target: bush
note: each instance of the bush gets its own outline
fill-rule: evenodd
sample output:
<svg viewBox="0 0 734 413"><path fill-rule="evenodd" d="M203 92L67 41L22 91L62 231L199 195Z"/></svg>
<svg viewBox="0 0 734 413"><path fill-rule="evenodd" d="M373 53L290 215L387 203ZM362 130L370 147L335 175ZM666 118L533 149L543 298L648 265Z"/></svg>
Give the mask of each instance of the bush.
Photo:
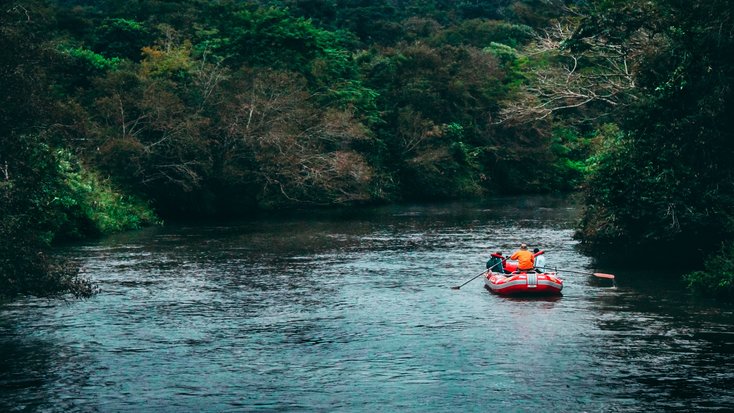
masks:
<svg viewBox="0 0 734 413"><path fill-rule="evenodd" d="M21 294L30 294L40 296L71 292L79 296L89 295L92 291L92 286L88 281L78 278L78 269L73 263L53 258L49 255L50 243L55 233L52 200L58 188L65 184L59 172L54 151L46 145L40 137L34 135L0 136L4 149L0 157L3 168L0 184L0 230L0 296L11 297Z"/></svg>
<svg viewBox="0 0 734 413"><path fill-rule="evenodd" d="M78 267L72 262L58 259L49 255L52 240L77 239L136 228L158 222L156 216L148 205L134 197L123 195L113 188L111 184L88 170L68 151L51 149L39 136L26 135L5 140L3 179L0 183L0 210L4 211L0 219L0 296L11 297L18 294L29 294L41 296L70 292L78 296L87 296L93 292L92 283L78 277Z"/></svg>
<svg viewBox="0 0 734 413"><path fill-rule="evenodd" d="M123 194L114 188L110 182L102 179L95 173L86 169L72 154L64 150L58 150L57 154L59 173L63 178L63 183L51 201L54 210L56 233L55 239L77 239L92 236L96 236L138 228L157 223L158 219L148 204L134 196Z"/></svg>
<svg viewBox="0 0 734 413"><path fill-rule="evenodd" d="M69 48L66 51L70 56L83 62L90 67L100 72L117 68L121 60L115 57L111 58L107 58L102 55L81 47Z"/></svg>
<svg viewBox="0 0 734 413"><path fill-rule="evenodd" d="M711 295L719 297L734 297L734 243L730 244L724 245L720 251L711 257L706 263L704 271L698 271L685 275L684 279L690 289L697 293L707 295Z"/></svg>
<svg viewBox="0 0 734 413"><path fill-rule="evenodd" d="M446 30L434 40L438 44L446 43L454 45L470 45L481 48L489 45L493 42L500 43L513 47L518 47L528 42L535 34L532 28L524 25L511 24L506 22L480 19L471 19L463 22L459 25Z"/></svg>

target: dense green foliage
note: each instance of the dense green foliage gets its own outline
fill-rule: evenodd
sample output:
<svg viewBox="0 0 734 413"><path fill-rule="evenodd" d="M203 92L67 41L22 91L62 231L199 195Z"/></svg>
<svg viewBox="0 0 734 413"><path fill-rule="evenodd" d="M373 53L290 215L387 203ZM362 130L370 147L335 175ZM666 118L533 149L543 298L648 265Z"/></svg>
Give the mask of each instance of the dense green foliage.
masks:
<svg viewBox="0 0 734 413"><path fill-rule="evenodd" d="M593 18L580 34L587 36L596 35L598 29L617 30L604 34L620 41L635 42L639 35L649 36L657 46L644 51L637 73L638 86L644 93L639 103L629 108L628 116L623 125L625 132L610 143L610 148L601 158L589 185L587 224L587 238L594 242L611 243L620 242L638 245L663 242L687 249L711 248L733 232L731 209L734 191L730 158L732 154L732 81L734 77L734 59L729 52L734 44L730 11L724 2L710 1L683 4L675 1L659 1L646 4L649 9L631 6L610 16L610 10L601 9L602 17L615 18L612 24L601 25ZM627 32L618 32L621 27L627 27Z"/></svg>
<svg viewBox="0 0 734 413"><path fill-rule="evenodd" d="M703 271L696 271L686 275L685 279L689 287L693 290L701 294L716 296L724 298L730 298L734 296L734 246L731 244L726 244L709 259L706 263Z"/></svg>
<svg viewBox="0 0 734 413"><path fill-rule="evenodd" d="M122 193L95 173L88 170L66 151L60 150L55 154L54 162L59 168L58 174L61 181L52 192L54 196L50 203L54 213L50 231L57 239L81 239L91 236L109 234L130 229L135 229L157 222L157 218L150 207L137 197Z"/></svg>
<svg viewBox="0 0 734 413"><path fill-rule="evenodd" d="M161 216L240 216L257 209L467 198L491 194L572 191L584 185L587 206L579 235L592 250L648 246L672 252L714 250L732 235L731 130L731 9L725 0L684 2L659 0L638 4L620 1L502 0L466 1L265 0L255 1L119 1L29 0L0 10L0 83L7 92L0 97L0 196L3 213L0 236L8 243L1 262L5 292L43 292L63 287L34 287L33 275L53 274L54 264L42 254L53 241L93 236L159 222L152 210ZM57 280L73 280L72 270Z"/></svg>
<svg viewBox="0 0 734 413"><path fill-rule="evenodd" d="M581 179L550 179L561 169L585 158L569 159L571 152L549 150L563 135L553 135L551 124L507 126L497 122L503 99L509 99L523 80L521 59L500 59L495 52L501 47L509 55L533 38L535 23L546 21L552 9L534 1L535 12L517 2L475 2L457 5L445 2L413 2L399 7L390 2L338 2L334 11L314 2L141 2L136 3L59 1L14 13L18 25L27 11L35 19L47 18L45 40L60 61L49 72L49 85L56 93L53 112L60 138L57 144L77 154L82 162L127 191L144 195L163 215L242 214L250 209L374 202L399 199L439 199L474 196L485 193L566 190ZM364 32L367 17L375 27L391 27L395 30Z"/></svg>
<svg viewBox="0 0 734 413"><path fill-rule="evenodd" d="M21 9L12 9L2 16L0 31L0 83L4 88L0 110L0 209L0 295L7 296L23 293L43 295L68 291L82 295L89 294L93 288L88 283L77 278L77 268L71 263L51 258L48 253L52 241L61 238L77 238L137 227L155 220L152 210L139 201L115 192L110 185L85 169L71 153L55 143L59 136L52 126L55 102L47 97L54 94L52 84L58 62L65 54L39 36L44 30L43 23L24 19L26 13ZM80 58L86 59L95 55L81 53Z"/></svg>
<svg viewBox="0 0 734 413"><path fill-rule="evenodd" d="M734 169L731 160L734 150L733 90L734 82L734 37L731 4L727 1L704 1L682 2L670 0L659 0L641 5L626 4L623 8L614 2L600 2L598 10L578 32L579 36L604 36L628 48L641 48L636 76L641 99L625 111L626 115L621 125L624 131L608 141L588 184L586 214L582 229L584 240L593 245L651 249L667 252L668 256L688 257L692 263L708 255L714 260L706 266L711 274L724 273L721 288L730 292L732 251L729 247L719 251L719 246L734 235ZM711 282L711 290L719 283L698 273L690 279L700 290L704 282Z"/></svg>

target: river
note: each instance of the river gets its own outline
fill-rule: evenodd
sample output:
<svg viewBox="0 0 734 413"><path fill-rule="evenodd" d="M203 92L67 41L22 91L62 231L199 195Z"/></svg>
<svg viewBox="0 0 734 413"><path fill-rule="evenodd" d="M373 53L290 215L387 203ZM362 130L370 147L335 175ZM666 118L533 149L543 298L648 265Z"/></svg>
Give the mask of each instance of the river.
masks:
<svg viewBox="0 0 734 413"><path fill-rule="evenodd" d="M83 275L95 281L101 291L90 299L26 299L0 306L0 411L17 412L485 412L490 411L573 412L734 411L734 307L686 294L676 274L595 267L592 259L580 253L572 236L578 208L564 199L548 197L494 199L477 203L401 206L291 214L233 223L172 224L67 247L61 253L80 262ZM546 250L548 264L557 268L615 273L616 286L587 275L560 272L565 283L562 298L507 299L487 292L479 278L457 290L451 289L481 272L491 250L510 253L522 241Z"/></svg>

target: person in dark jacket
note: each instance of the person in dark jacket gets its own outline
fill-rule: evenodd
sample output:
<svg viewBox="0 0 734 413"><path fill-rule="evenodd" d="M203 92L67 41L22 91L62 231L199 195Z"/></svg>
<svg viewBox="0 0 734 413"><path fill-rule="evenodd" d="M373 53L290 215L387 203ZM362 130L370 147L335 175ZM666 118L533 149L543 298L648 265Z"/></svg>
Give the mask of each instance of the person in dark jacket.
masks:
<svg viewBox="0 0 734 413"><path fill-rule="evenodd" d="M495 272L500 273L505 273L504 267L505 263L505 258L500 251L495 253L492 253L490 258L486 264L486 268Z"/></svg>

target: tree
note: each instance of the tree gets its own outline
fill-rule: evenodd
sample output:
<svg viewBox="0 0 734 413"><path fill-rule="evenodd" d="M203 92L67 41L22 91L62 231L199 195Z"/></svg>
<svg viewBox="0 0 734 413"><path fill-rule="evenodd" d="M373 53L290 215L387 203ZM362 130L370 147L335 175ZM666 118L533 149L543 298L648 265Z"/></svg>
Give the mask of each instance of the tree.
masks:
<svg viewBox="0 0 734 413"><path fill-rule="evenodd" d="M48 252L54 229L54 211L51 205L56 189L64 182L57 168L58 163L50 146L47 134L36 132L43 129L43 114L48 113L51 106L46 99L48 82L46 70L51 70L56 57L54 49L49 46L42 34L47 32L41 6L33 1L0 11L0 83L5 87L0 99L0 215L0 290L2 295L31 294L44 295L68 291L87 295L91 290L91 285L77 278L77 268L66 262L51 258Z"/></svg>
<svg viewBox="0 0 734 413"><path fill-rule="evenodd" d="M694 258L718 249L722 242L734 235L734 187L732 179L734 172L730 161L734 148L730 138L734 132L732 112L734 72L731 51L734 41L731 3L726 1L698 1L683 3L672 0L659 0L638 5L601 2L577 32L579 38L599 36L627 47L636 47L639 37L648 39L638 58L639 67L634 74L641 98L625 112L622 133L607 143L607 150L601 154L586 193L587 207L580 234L588 245L618 245L654 247L657 251L696 253Z"/></svg>
<svg viewBox="0 0 734 413"><path fill-rule="evenodd" d="M227 158L234 168L256 168L252 172L259 187L259 199L262 204L274 207L298 204L333 204L363 202L371 199L372 169L363 157L350 147L353 142L369 139L369 132L348 110L324 109L314 104L303 77L288 72L265 71L261 72L243 72L227 89L237 91L222 109L223 134L232 144Z"/></svg>
<svg viewBox="0 0 734 413"><path fill-rule="evenodd" d="M528 85L518 90L501 110L501 121L509 123L526 123L544 119L558 112L575 110L575 115L581 120L585 119L581 110L586 110L589 118L611 117L613 112L637 99L633 65L640 50L608 43L606 39L598 35L575 38L572 22L564 23L557 22L521 52L524 57L533 59L535 63L527 66L523 77L529 80Z"/></svg>
<svg viewBox="0 0 734 413"><path fill-rule="evenodd" d="M94 103L89 115L95 120L94 139L90 141L96 163L128 188L138 188L157 201L160 207L171 208L176 205L205 211L212 206L202 204L198 206L180 202L188 196L200 197L207 191L203 183L211 173L212 162L207 141L210 128L211 97L226 74L217 65L199 61L191 56L191 43L177 38L177 34L169 27L163 26L162 31L169 34L157 45L143 48L144 57L140 64L131 63L98 79L94 84L95 88L89 91Z"/></svg>

